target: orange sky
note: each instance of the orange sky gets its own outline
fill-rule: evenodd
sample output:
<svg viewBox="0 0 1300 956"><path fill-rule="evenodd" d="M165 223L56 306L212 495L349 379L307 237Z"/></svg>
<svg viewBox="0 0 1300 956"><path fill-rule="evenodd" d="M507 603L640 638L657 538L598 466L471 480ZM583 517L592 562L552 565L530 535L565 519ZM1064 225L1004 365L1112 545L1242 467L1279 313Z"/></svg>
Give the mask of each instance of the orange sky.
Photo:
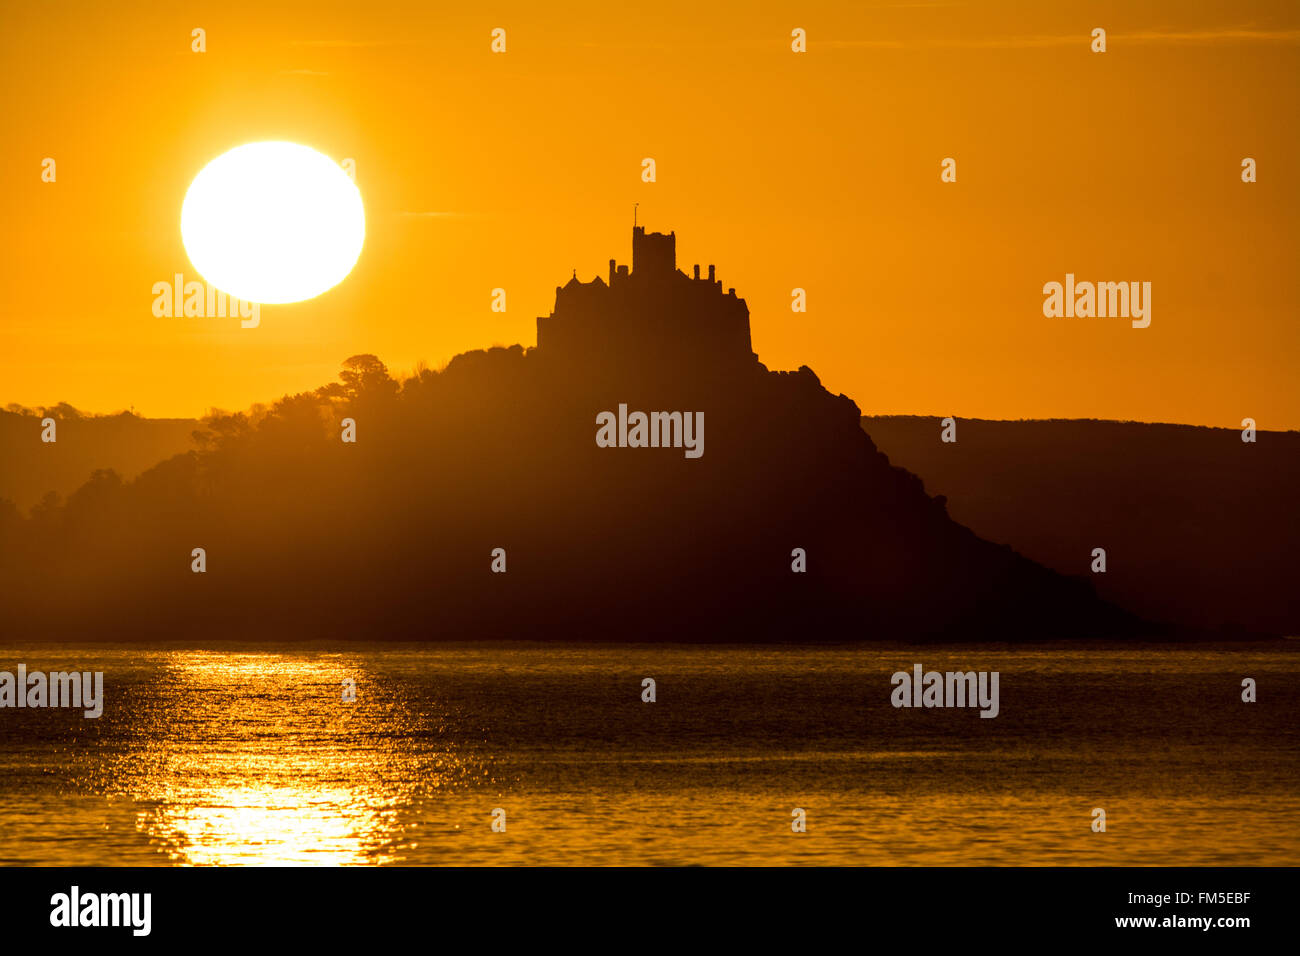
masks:
<svg viewBox="0 0 1300 956"><path fill-rule="evenodd" d="M722 282L749 301L754 347L769 368L808 366L867 412L995 417L1100 417L1235 426L1248 415L1264 429L1300 428L1295 271L1299 249L1300 4L1288 2L690 3L508 3L451 13L442 4L224 2L6 4L0 34L0 103L6 134L0 157L0 401L168 416L238 408L332 381L343 357L373 351L398 372L488 344L535 343L535 316L550 312L557 283L605 273L610 256L629 262L632 203L649 229L678 232L678 266L715 263ZM230 319L154 318L152 284L191 269L178 230L186 186L210 159L243 142L285 138L355 162L367 214L367 243L350 278L308 303L264 307L257 330ZM1139 331L1122 319L1044 318L1042 285L1069 272L1081 279L1152 282L1152 326ZM809 53L790 53L791 28L808 30ZM1259 183L1240 182L1242 157L1257 159ZM1090 53L1089 32L1107 28L1108 53ZM490 53L490 30L507 29L508 53ZM790 290L807 289L809 312L791 313ZM957 159L958 182L940 183L940 160ZM207 53L190 53L191 28L207 30ZM641 183L641 159L657 159L658 183ZM490 311L492 288L508 290L508 312ZM56 158L58 182L41 183L41 160Z"/></svg>

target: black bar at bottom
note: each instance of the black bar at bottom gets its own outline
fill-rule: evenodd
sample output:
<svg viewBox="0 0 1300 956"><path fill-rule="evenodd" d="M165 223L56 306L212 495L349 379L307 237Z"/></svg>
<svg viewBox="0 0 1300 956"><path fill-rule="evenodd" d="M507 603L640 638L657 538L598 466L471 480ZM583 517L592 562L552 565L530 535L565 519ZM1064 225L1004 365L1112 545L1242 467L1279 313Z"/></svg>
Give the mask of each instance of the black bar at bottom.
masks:
<svg viewBox="0 0 1300 956"><path fill-rule="evenodd" d="M838 936L867 943L890 939L926 947L935 943L1129 937L1142 944L1204 940L1224 946L1282 932L1289 926L1297 870L1288 868L1084 869L991 868L895 869L271 869L232 868L114 869L0 868L0 918L6 940L29 938L80 945L113 939L116 945L242 942L372 946L384 941L457 939L460 943L593 943L615 948L752 941L767 946L784 937L807 948L815 938L829 945Z"/></svg>

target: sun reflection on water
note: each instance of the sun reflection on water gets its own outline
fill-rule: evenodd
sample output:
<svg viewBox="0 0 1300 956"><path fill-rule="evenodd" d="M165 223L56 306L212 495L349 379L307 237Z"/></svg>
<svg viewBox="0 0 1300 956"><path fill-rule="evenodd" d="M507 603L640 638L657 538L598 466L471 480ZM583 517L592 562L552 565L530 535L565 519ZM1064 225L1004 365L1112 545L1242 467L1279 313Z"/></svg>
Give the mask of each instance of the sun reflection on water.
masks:
<svg viewBox="0 0 1300 956"><path fill-rule="evenodd" d="M136 825L175 862L196 865L334 865L399 862L407 848L399 811L404 800L422 787L437 788L463 768L452 753L420 751L409 739L421 716L405 712L400 696L381 697L368 692L364 662L336 655L284 656L274 654L189 652L172 655L166 662L165 679L173 685L166 711L151 715L146 753L137 758L129 794L147 808L139 812ZM341 700L342 683L350 677L363 689L355 703Z"/></svg>
<svg viewBox="0 0 1300 956"><path fill-rule="evenodd" d="M281 788L271 791L234 789L172 794L168 803L140 816L139 826L158 842L174 861L196 865L337 865L394 862L395 854L384 847L395 828L395 811L365 804L352 789Z"/></svg>

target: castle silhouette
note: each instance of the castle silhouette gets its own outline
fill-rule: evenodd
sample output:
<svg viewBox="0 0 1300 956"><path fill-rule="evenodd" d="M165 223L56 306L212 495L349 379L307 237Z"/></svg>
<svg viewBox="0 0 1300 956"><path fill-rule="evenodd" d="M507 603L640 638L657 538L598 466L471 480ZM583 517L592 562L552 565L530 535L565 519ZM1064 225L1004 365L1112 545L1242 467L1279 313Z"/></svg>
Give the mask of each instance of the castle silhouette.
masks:
<svg viewBox="0 0 1300 956"><path fill-rule="evenodd" d="M586 284L574 276L565 286L557 286L555 307L550 315L537 318L537 344L542 353L586 363L621 364L629 361L674 364L706 364L712 366L758 362L751 346L748 307L732 287L724 294L713 264L708 266L708 279L702 278L699 264L695 264L693 277L676 268L675 233L647 233L644 227L633 226L631 268L609 259L608 282L598 276Z"/></svg>
<svg viewBox="0 0 1300 956"><path fill-rule="evenodd" d="M1146 625L1097 597L1090 582L1051 571L957 523L916 475L892 464L862 428L861 411L850 398L826 391L812 370L769 371L752 351L747 303L715 278L677 271L675 237L634 227L632 268L611 261L609 278L557 287L553 314L538 319L538 346L475 350L398 382L373 354L349 358L338 383L282 399L262 416L213 415L198 449L172 456L129 482L101 469L63 504L49 501L26 518L0 508L0 607L14 632L61 639L252 635L264 637L670 641L1018 640L1129 636ZM598 441L601 412L622 407L691 412L709 449L696 461L677 451L616 451ZM360 443L342 443L339 428L345 417L364 424ZM212 573L195 574L190 560L197 545L212 557ZM286 569L300 569L307 587L285 587ZM77 599L42 584L69 581ZM509 555L509 574L488 562Z"/></svg>

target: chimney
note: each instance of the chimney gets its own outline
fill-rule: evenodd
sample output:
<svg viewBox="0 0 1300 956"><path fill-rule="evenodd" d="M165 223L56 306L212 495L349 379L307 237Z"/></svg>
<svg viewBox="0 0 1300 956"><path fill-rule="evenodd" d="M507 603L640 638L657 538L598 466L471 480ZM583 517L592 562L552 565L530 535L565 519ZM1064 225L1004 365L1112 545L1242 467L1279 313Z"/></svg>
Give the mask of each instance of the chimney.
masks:
<svg viewBox="0 0 1300 956"><path fill-rule="evenodd" d="M612 286L614 282L616 271L616 261L612 257L609 261L609 284Z"/></svg>
<svg viewBox="0 0 1300 956"><path fill-rule="evenodd" d="M700 268L699 264L694 264L694 278L697 282L700 278Z"/></svg>
<svg viewBox="0 0 1300 956"><path fill-rule="evenodd" d="M711 264L708 271L708 279L710 283L715 283L715 266Z"/></svg>

